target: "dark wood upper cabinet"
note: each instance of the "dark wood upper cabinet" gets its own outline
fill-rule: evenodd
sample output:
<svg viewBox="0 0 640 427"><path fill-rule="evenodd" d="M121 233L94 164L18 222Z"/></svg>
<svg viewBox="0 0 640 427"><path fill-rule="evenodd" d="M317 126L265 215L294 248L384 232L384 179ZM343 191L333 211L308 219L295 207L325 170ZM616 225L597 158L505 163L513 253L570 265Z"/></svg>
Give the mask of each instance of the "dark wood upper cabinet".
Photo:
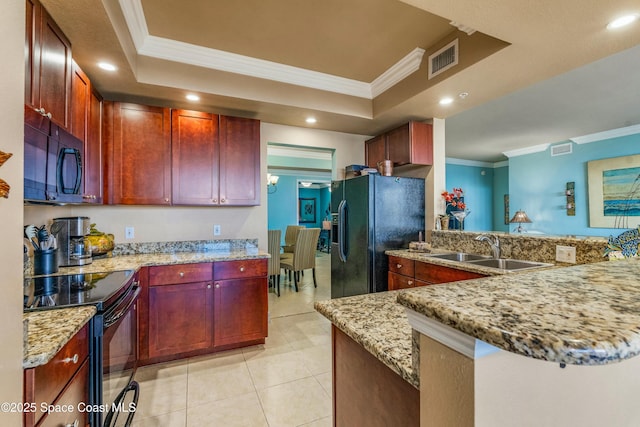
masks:
<svg viewBox="0 0 640 427"><path fill-rule="evenodd" d="M108 178L105 191L111 204L145 205L171 205L171 122L169 109L165 108L115 102L105 104L104 138L105 137L106 174Z"/></svg>
<svg viewBox="0 0 640 427"><path fill-rule="evenodd" d="M82 141L86 141L87 137L89 103L91 95L91 85L87 76L76 63L72 61L71 101L70 111L69 132Z"/></svg>
<svg viewBox="0 0 640 427"><path fill-rule="evenodd" d="M220 116L220 184L219 197L221 205L247 206L260 204L260 122L254 119Z"/></svg>
<svg viewBox="0 0 640 427"><path fill-rule="evenodd" d="M174 205L217 205L219 198L219 139L218 135L219 125L219 117L215 114L183 110L171 110L172 130L171 150L172 154L172 201Z"/></svg>
<svg viewBox="0 0 640 427"><path fill-rule="evenodd" d="M72 66L71 45L69 41L48 13L37 0L27 0L26 5L25 69L25 103L45 115L50 115L51 120L56 124L65 129L69 129L69 109L70 103Z"/></svg>
<svg viewBox="0 0 640 427"><path fill-rule="evenodd" d="M431 165L433 162L433 144L432 125L419 122L412 121L387 132L377 136L365 142L365 163L370 167L377 167L378 162L387 159L392 161L395 167L409 164L424 165Z"/></svg>
<svg viewBox="0 0 640 427"><path fill-rule="evenodd" d="M89 93L87 133L85 143L85 149L84 168L85 172L84 187L84 201L90 203L102 204L103 200L103 169L102 164L103 160L102 149L102 129L103 107L102 97L94 90Z"/></svg>

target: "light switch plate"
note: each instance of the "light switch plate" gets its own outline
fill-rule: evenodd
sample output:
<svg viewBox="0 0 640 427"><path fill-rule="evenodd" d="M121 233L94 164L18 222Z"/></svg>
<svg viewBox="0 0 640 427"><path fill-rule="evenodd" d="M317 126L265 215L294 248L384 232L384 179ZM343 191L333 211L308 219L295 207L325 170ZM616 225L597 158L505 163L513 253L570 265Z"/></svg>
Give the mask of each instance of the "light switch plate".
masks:
<svg viewBox="0 0 640 427"><path fill-rule="evenodd" d="M569 263L576 264L576 248L571 246L566 246L556 245L556 261L565 263Z"/></svg>
<svg viewBox="0 0 640 427"><path fill-rule="evenodd" d="M219 236L221 233L221 226L219 225L214 225L213 230L214 237L215 236Z"/></svg>

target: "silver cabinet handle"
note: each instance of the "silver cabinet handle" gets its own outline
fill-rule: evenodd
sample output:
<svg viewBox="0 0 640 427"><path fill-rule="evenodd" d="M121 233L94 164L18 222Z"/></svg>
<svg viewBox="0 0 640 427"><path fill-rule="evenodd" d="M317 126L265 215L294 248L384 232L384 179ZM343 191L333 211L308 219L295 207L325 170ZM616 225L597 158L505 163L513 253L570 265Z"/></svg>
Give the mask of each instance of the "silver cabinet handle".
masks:
<svg viewBox="0 0 640 427"><path fill-rule="evenodd" d="M164 201L168 203L169 201L170 203L170 199L169 198L165 198Z"/></svg>
<svg viewBox="0 0 640 427"><path fill-rule="evenodd" d="M184 277L184 272L179 272L179 276L182 277Z"/></svg>
<svg viewBox="0 0 640 427"><path fill-rule="evenodd" d="M214 202L212 203L218 203L218 201L215 197L212 201Z"/></svg>
<svg viewBox="0 0 640 427"><path fill-rule="evenodd" d="M401 267L402 269L402 264L399 264L399 262L396 266L396 268L400 269Z"/></svg>
<svg viewBox="0 0 640 427"><path fill-rule="evenodd" d="M63 363L68 363L72 362L75 364L77 364L79 358L78 354L76 354L72 357L69 357L62 360Z"/></svg>
<svg viewBox="0 0 640 427"><path fill-rule="evenodd" d="M79 420L77 419L71 424L66 424L65 427L78 427L79 425Z"/></svg>
<svg viewBox="0 0 640 427"><path fill-rule="evenodd" d="M207 286L207 289L211 289L211 285L209 283Z"/></svg>
<svg viewBox="0 0 640 427"><path fill-rule="evenodd" d="M413 285L413 281L411 280L410 279L407 283L409 284L407 285Z"/></svg>
<svg viewBox="0 0 640 427"><path fill-rule="evenodd" d="M241 271L239 272L244 272L245 271L245 267L243 266L241 266L239 270Z"/></svg>
<svg viewBox="0 0 640 427"><path fill-rule="evenodd" d="M221 203L225 203L225 199L223 198L221 198L220 201Z"/></svg>
<svg viewBox="0 0 640 427"><path fill-rule="evenodd" d="M220 288L220 284L216 283L215 286L216 289L219 289Z"/></svg>

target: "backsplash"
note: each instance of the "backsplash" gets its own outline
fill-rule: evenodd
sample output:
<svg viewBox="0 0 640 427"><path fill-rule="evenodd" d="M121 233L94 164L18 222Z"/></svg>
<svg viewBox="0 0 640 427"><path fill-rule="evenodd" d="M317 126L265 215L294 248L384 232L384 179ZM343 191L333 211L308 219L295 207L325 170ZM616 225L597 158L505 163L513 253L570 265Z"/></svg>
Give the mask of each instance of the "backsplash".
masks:
<svg viewBox="0 0 640 427"><path fill-rule="evenodd" d="M582 238L570 237L503 233L497 232L487 233L452 230L433 230L431 237L432 247L454 251L491 255L491 247L486 243L474 239L481 234L490 234L495 235L499 238L501 250L501 257L550 263L563 264L556 261L556 245L576 247L576 264L585 264L608 260L603 255L607 242L607 238L593 237L586 237Z"/></svg>

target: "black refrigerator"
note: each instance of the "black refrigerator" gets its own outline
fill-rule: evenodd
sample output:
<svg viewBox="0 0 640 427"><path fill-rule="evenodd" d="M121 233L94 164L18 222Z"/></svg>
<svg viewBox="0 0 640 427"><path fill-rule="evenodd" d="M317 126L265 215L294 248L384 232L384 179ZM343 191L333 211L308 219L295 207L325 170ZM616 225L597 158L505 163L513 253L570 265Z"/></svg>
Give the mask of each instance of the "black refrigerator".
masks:
<svg viewBox="0 0 640 427"><path fill-rule="evenodd" d="M387 282L388 262L385 250L408 248L409 242L418 240L419 233L425 230L425 180L417 178L391 177L372 174L344 180L332 182L331 195L332 226L331 269L331 298L336 298L388 290Z"/></svg>

